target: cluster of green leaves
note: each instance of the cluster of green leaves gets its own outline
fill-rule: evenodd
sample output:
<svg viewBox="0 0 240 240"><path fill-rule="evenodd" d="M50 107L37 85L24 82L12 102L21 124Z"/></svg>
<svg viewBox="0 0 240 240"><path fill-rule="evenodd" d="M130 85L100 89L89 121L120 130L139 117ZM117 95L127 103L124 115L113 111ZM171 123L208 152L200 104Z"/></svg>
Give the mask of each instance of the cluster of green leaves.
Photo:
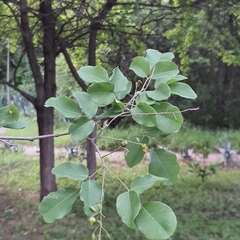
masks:
<svg viewBox="0 0 240 240"><path fill-rule="evenodd" d="M141 203L140 195L157 181L162 181L166 184L173 184L178 181L179 165L174 154L164 149L153 149L149 144L149 137L164 136L179 130L183 122L183 118L179 109L166 101L172 94L191 99L197 98L194 92L187 84L180 82L187 78L179 74L178 66L171 61L175 56L171 53L163 53L149 48L145 57L137 56L133 60L129 68L141 79L136 82L135 92L127 103L123 99L132 91L132 82L125 77L119 68L115 68L110 77L105 69L99 66L84 66L78 72L80 76L89 86L87 92L73 92L75 100L64 96L48 99L45 107L55 107L63 117L73 119L69 129L69 133L74 141L84 141L96 126L100 129L99 137L106 127L101 127L100 123L110 118L114 119L125 116L131 116L142 130L143 136L125 140L121 142L121 146L127 150L126 162L129 167L133 167L141 162L145 154L149 151L150 159L148 174L136 177L128 187L111 171L101 155L103 179L101 183L92 179L84 165L69 162L60 164L51 171L58 177L67 177L81 182L81 189L73 188L61 189L45 197L40 205L40 211L46 222L51 222L64 216L70 212L72 205L79 196L84 203L84 212L89 218L90 223L99 223L92 236L95 240L95 231L99 229L99 239L101 239L101 231L105 230L102 226L102 205L104 198L104 177L106 172L112 173L125 186L126 191L117 197L116 207L119 215L124 223L131 228L137 227L148 239L168 239L173 233L177 225L176 217L171 208L160 202L151 201L146 203Z"/></svg>
<svg viewBox="0 0 240 240"><path fill-rule="evenodd" d="M21 129L26 127L27 125L27 123L25 122L19 121L19 111L17 107L11 104L10 105L0 108L0 127L15 129Z"/></svg>

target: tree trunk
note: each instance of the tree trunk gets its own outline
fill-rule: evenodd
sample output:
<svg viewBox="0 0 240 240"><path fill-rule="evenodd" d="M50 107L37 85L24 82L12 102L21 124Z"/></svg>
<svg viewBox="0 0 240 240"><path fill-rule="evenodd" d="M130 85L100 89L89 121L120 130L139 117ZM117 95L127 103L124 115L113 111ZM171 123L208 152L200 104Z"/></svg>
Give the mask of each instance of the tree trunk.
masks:
<svg viewBox="0 0 240 240"><path fill-rule="evenodd" d="M86 142L87 146L86 145L87 155L87 167L89 171L89 177L90 175L93 180L96 177L94 173L96 172L96 150L95 143L94 145L95 140L93 140L96 136L96 126L93 131L88 137L88 138ZM97 30L95 29L90 27L89 45L88 50L88 64L92 66L95 66L96 64L96 48Z"/></svg>
<svg viewBox="0 0 240 240"><path fill-rule="evenodd" d="M43 34L42 44L44 60L44 79L42 75L35 52L35 48L33 42L32 30L28 20L28 13L29 9L26 0L20 0L21 31L30 65L34 80L36 92L36 97L33 103L36 109L38 126L39 130L39 135L49 134L53 133L53 120L54 118L53 109L44 107L45 101L49 98L55 96L56 89L55 76L56 78L55 65L55 39L54 41L55 33L55 21L51 5L51 1L40 1L40 7L39 11L41 15L39 15L42 23L44 33ZM40 139L40 179L41 183L40 196L40 200L51 192L56 190L55 176L50 172L54 166L54 144L52 138Z"/></svg>
<svg viewBox="0 0 240 240"><path fill-rule="evenodd" d="M39 143L40 149L40 176L41 182L40 187L41 185L40 192L40 201L42 200L44 196L48 195L51 192L56 191L57 187L56 188L55 176L51 173L52 169L54 166L54 139L52 138L43 138L45 139L40 139ZM54 125L53 118L53 109L51 108L46 108L43 106L39 106L41 107L36 108L37 116L38 127L39 131L39 135L42 135L49 134L53 133L53 123Z"/></svg>

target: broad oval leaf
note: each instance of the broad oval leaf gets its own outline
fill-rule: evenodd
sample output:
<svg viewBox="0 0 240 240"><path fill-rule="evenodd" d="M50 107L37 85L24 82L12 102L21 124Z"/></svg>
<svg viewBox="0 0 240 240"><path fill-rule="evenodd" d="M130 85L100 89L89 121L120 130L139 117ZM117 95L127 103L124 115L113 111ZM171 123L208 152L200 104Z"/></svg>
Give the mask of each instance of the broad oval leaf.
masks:
<svg viewBox="0 0 240 240"><path fill-rule="evenodd" d="M156 112L152 107L145 103L140 102L137 106L131 109L132 118L139 124L148 127L153 127L157 125L156 118Z"/></svg>
<svg viewBox="0 0 240 240"><path fill-rule="evenodd" d="M190 99L194 99L198 96L196 94L188 84L177 82L176 82L172 84L171 83L170 87L172 94L180 96L186 98Z"/></svg>
<svg viewBox="0 0 240 240"><path fill-rule="evenodd" d="M175 82L181 81L186 79L188 78L182 75L178 75L180 74L177 75L173 78L167 81L168 86L169 85Z"/></svg>
<svg viewBox="0 0 240 240"><path fill-rule="evenodd" d="M169 133L165 133L158 128L156 127L144 127L144 133L148 136L153 137L155 137L159 138L159 137L163 138L169 135Z"/></svg>
<svg viewBox="0 0 240 240"><path fill-rule="evenodd" d="M110 80L114 85L114 92L117 93L123 91L125 91L127 88L128 79L126 78L118 67L117 67L113 69L113 73L110 78Z"/></svg>
<svg viewBox="0 0 240 240"><path fill-rule="evenodd" d="M3 124L2 128L3 127L5 128L16 129L22 129L28 126L29 124L26 122L20 121L15 122L10 124Z"/></svg>
<svg viewBox="0 0 240 240"><path fill-rule="evenodd" d="M97 104L95 104L87 93L83 92L74 92L73 95L77 100L80 107L88 118L90 118L94 117L97 112L98 108Z"/></svg>
<svg viewBox="0 0 240 240"><path fill-rule="evenodd" d="M99 206L99 202L100 204L102 200L103 202L103 194L101 185L96 181L94 180L85 180L87 181L83 182L81 187L80 194L80 198L84 203L84 211L86 215L90 217L99 214L100 211Z"/></svg>
<svg viewBox="0 0 240 240"><path fill-rule="evenodd" d="M2 107L1 109L0 107L0 126L3 127L9 125L7 124L11 124L15 122L19 119L19 111L17 107L11 104L10 105Z"/></svg>
<svg viewBox="0 0 240 240"><path fill-rule="evenodd" d="M106 106L112 103L115 98L115 95L113 94L114 90L114 84L109 82L106 82L102 83L95 83L90 86L87 91L87 92L93 101L94 102L99 106Z"/></svg>
<svg viewBox="0 0 240 240"><path fill-rule="evenodd" d="M156 181L164 181L168 179L160 177L159 177L149 174L145 174L147 175L143 175L139 176L132 181L130 185L130 190L133 191L138 192L136 193L141 194L146 190L152 187Z"/></svg>
<svg viewBox="0 0 240 240"><path fill-rule="evenodd" d="M132 88L132 82L128 81L127 80L126 89L126 90L118 92L115 92L115 94L118 100L120 100L126 97L127 94L129 94Z"/></svg>
<svg viewBox="0 0 240 240"><path fill-rule="evenodd" d="M174 54L171 52L166 52L162 54L160 60L163 61L172 61L173 57L174 59Z"/></svg>
<svg viewBox="0 0 240 240"><path fill-rule="evenodd" d="M74 119L69 128L69 133L71 136L72 140L76 141L78 142L83 140L93 131L95 124L93 120L89 120L87 117L83 116L82 117L75 119Z"/></svg>
<svg viewBox="0 0 240 240"><path fill-rule="evenodd" d="M147 49L146 52L147 52L146 57L149 61L150 63L150 68L152 69L159 60L160 62L160 59L162 55L162 53L157 50L153 49Z"/></svg>
<svg viewBox="0 0 240 240"><path fill-rule="evenodd" d="M53 97L49 99L45 102L45 107L52 107L56 108L61 115L66 118L75 118L80 116L81 114L81 110L78 104L73 100L65 96L62 96L58 97Z"/></svg>
<svg viewBox="0 0 240 240"><path fill-rule="evenodd" d="M143 152L142 144L146 144L148 147L149 142L149 138L145 136L143 137L137 138L137 137L133 140L127 144L126 149L127 147L128 152L125 158L128 166L131 168L136 165L140 163L142 160L145 154L144 150ZM138 141L135 139L139 139L139 141Z"/></svg>
<svg viewBox="0 0 240 240"><path fill-rule="evenodd" d="M136 75L143 78L147 77L150 73L151 69L150 68L150 63L148 59L144 57L138 56L139 57L135 57L132 62L129 68L130 69L134 71Z"/></svg>
<svg viewBox="0 0 240 240"><path fill-rule="evenodd" d="M178 179L179 169L180 169L179 165L177 161L177 158L175 154L164 149L152 149L150 152L150 158L149 173L155 176L156 176L168 179L171 184L177 183Z"/></svg>
<svg viewBox="0 0 240 240"><path fill-rule="evenodd" d="M157 88L153 91L148 91L146 92L148 97L151 98L156 101L160 101L165 100L169 98L171 94L171 91L168 85L164 83L162 83L157 86Z"/></svg>
<svg viewBox="0 0 240 240"><path fill-rule="evenodd" d="M88 177L88 169L82 164L71 162L66 162L62 163L52 169L52 173L58 177L63 178L67 177L70 178L74 180L78 180L82 181L87 179Z"/></svg>
<svg viewBox="0 0 240 240"><path fill-rule="evenodd" d="M140 102L145 103L149 105L151 105L155 103L156 101L148 97L147 92L143 92L141 93L140 93L136 99L136 103L139 104Z"/></svg>
<svg viewBox="0 0 240 240"><path fill-rule="evenodd" d="M117 207L117 211L122 220L122 222L128 226L128 227L133 229L134 227L134 220L135 218L138 214L141 208L141 205L140 200L138 194L134 191L128 191L130 192L125 192L121 194L117 197L116 205Z"/></svg>
<svg viewBox="0 0 240 240"><path fill-rule="evenodd" d="M100 120L106 118L113 118L117 116L118 115L123 112L124 108L124 104L123 102L113 101L112 106L101 114L97 116L96 117L97 120Z"/></svg>
<svg viewBox="0 0 240 240"><path fill-rule="evenodd" d="M68 214L71 210L73 204L76 200L78 195L79 195L79 189L71 188L67 188L65 189L61 189L55 192L50 193L48 196L44 197L44 198L40 204L39 209L40 214L43 216L45 222L49 223L53 222L57 219L59 219L63 217Z"/></svg>
<svg viewBox="0 0 240 240"><path fill-rule="evenodd" d="M109 77L107 72L103 67L99 66L82 66L78 72L79 75L85 82L90 83L105 82L109 81Z"/></svg>
<svg viewBox="0 0 240 240"><path fill-rule="evenodd" d="M177 225L177 221L176 217L174 213L170 207L160 202L151 201L143 205L137 217L136 218L136 225L139 230L144 234L147 239L152 240L162 240L169 239L173 234L175 230Z"/></svg>
<svg viewBox="0 0 240 240"><path fill-rule="evenodd" d="M163 102L159 103L158 103L152 106L155 110L157 113L156 119L157 123L157 128L165 133L169 133L176 132L181 128L181 124L183 123L183 118L181 113L178 108L174 106L169 103Z"/></svg>
<svg viewBox="0 0 240 240"><path fill-rule="evenodd" d="M152 79L155 79L169 77L169 79L170 79L176 76L179 72L177 65L172 62L168 61L159 61L156 65L156 66Z"/></svg>

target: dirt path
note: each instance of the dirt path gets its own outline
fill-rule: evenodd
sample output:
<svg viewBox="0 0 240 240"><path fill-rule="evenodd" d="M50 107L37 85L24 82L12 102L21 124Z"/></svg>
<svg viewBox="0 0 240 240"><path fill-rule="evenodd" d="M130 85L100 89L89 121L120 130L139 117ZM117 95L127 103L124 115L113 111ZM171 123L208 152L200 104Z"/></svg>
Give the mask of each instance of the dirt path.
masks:
<svg viewBox="0 0 240 240"><path fill-rule="evenodd" d="M116 161L116 160L120 161L125 160L125 153L122 151L111 152L107 151L101 151L101 156L105 156L110 160ZM39 154L37 149L36 146L22 146L19 150L23 151L26 155L31 156L35 156ZM221 153L211 153L206 160L206 162L211 162L209 163L216 162L221 162L223 157ZM55 148L55 155L59 155L62 157L66 157L67 159L68 154L67 150L64 148ZM192 159L196 160L197 161L202 161L204 160L201 155L202 154L192 154ZM179 153L174 153L177 155L177 159L179 160L183 160L181 154ZM240 160L240 155L238 155L238 159ZM99 157L97 152L97 157ZM148 156L145 157L148 158Z"/></svg>

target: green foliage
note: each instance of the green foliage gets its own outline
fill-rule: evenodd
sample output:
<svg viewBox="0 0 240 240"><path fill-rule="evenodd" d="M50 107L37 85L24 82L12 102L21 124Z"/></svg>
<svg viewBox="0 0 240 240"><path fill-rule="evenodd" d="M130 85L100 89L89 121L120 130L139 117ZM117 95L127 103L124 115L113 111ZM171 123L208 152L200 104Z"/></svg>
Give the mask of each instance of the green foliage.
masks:
<svg viewBox="0 0 240 240"><path fill-rule="evenodd" d="M120 194L117 199L117 210L122 220L128 227L133 228L137 227L148 239L167 239L173 234L177 223L176 218L171 208L160 202L152 202L142 203L139 195L152 186L159 179L171 185L178 181L179 167L174 154L163 149L155 149L149 145L149 138L153 135L143 128L147 128L166 135L178 131L183 123L183 118L179 109L167 102L160 102L168 99L172 93L187 98L196 98L196 94L187 84L177 83L185 78L178 75L179 71L176 64L172 63L173 53L163 54L155 50L149 49L146 57L135 57L129 67L139 77L144 78L140 84L136 84L136 91L128 102L120 102L130 91L131 84L119 69L115 68L110 78L104 67L94 66L84 66L78 72L80 76L86 83L90 84L86 93L74 92L73 95L77 101L71 99L64 96L50 99L46 102L46 107L55 107L63 117L73 118L73 121L69 127L69 133L73 141L84 141L96 126L100 130L98 138L106 128L101 126L96 120L104 121L111 117L115 119L122 116L130 115L143 131L142 136L136 136L132 139L125 139L120 145L127 150L126 162L130 168L141 162L146 152L150 149L150 155L149 174L135 179L130 185L130 189L115 175L126 188L127 192ZM104 184L106 172L113 174L106 164L103 156L100 156L102 163L102 183L87 178L87 171L82 165L76 166L74 164L64 163L54 168L52 172L57 176L69 178L82 181L80 191L80 198L84 203L84 212L90 219L91 224L95 224L97 216L99 224L92 235L95 239L95 231L99 228L99 239L101 239L101 230L107 231L102 227L102 212L104 196ZM66 215L69 211L75 192L71 190L68 201L66 192L60 194L60 200L55 200L57 204L66 209L59 214L53 214L50 219L45 214L49 205L49 212L52 207L52 195L46 197L40 205L40 211L46 221L52 221ZM106 107L101 114L97 114L102 107ZM155 86L155 90L149 89L150 84ZM150 83L155 80L155 84ZM41 210L44 205L44 211Z"/></svg>
<svg viewBox="0 0 240 240"><path fill-rule="evenodd" d="M57 219L61 218L67 214L71 211L72 205L76 200L78 195L78 189L72 188L64 188L66 189L61 189L56 192L53 192L44 198L39 208L40 213L43 217L45 222L50 223L56 220Z"/></svg>
<svg viewBox="0 0 240 240"><path fill-rule="evenodd" d="M2 127L14 129L21 129L26 127L27 125L27 123L20 121L18 121L19 117L19 111L17 107L11 104L10 105L0 108L0 127Z"/></svg>
<svg viewBox="0 0 240 240"><path fill-rule="evenodd" d="M145 131L145 128L156 131L160 136L163 132L166 135L178 131L183 123L183 119L179 109L165 101L174 93L184 97L193 99L197 96L187 84L177 83L183 77L177 77L179 72L176 64L172 63L173 54L169 53L163 54L154 50L148 49L146 57L135 57L129 68L139 77L144 78L136 83L136 91L128 102L120 102L130 91L132 85L118 68L114 69L110 78L104 67L94 66L86 66L81 68L78 73L83 80L89 85L86 93L74 92L73 96L76 100L64 96L47 99L45 107L54 107L63 117L73 119L68 131L73 141L82 142L96 127L100 130L98 137L108 126L101 127L102 122L113 116L111 121L124 116L131 116L142 130L142 136L129 139L121 142L121 147L127 150L126 160L129 167L133 167L141 162L145 154L150 151L149 174L135 179L130 185L130 190L107 165L105 161L105 156L100 156L102 166L97 171L102 170L102 182L91 179L85 166L81 164L71 163L63 163L53 169L52 173L61 178L67 177L71 179L81 181L80 188L69 188L61 189L46 196L40 205L39 210L45 221L49 223L66 215L71 211L72 206L80 193L80 199L84 204L83 209L91 224L98 223L92 235L94 239L95 231L99 230L99 239L101 239L101 232L105 231L109 235L103 227L103 220L102 215L104 198L106 173L113 174L128 191L119 195L117 199L117 210L124 223L131 228L137 227L148 239L153 240L157 238L168 239L173 233L177 224L176 217L170 207L158 201L150 201L143 204L139 196L159 179L169 184L174 184L178 181L179 166L173 153L163 149L156 149L149 145L149 139L152 135L151 131ZM7 123L14 123L18 120L19 114L15 106L11 105L2 109L2 127ZM138 98L142 93L146 93L145 97ZM146 97L152 101L142 102ZM149 86L154 86L153 91ZM90 139L94 144L95 139ZM164 83L158 83L163 80L164 78Z"/></svg>

